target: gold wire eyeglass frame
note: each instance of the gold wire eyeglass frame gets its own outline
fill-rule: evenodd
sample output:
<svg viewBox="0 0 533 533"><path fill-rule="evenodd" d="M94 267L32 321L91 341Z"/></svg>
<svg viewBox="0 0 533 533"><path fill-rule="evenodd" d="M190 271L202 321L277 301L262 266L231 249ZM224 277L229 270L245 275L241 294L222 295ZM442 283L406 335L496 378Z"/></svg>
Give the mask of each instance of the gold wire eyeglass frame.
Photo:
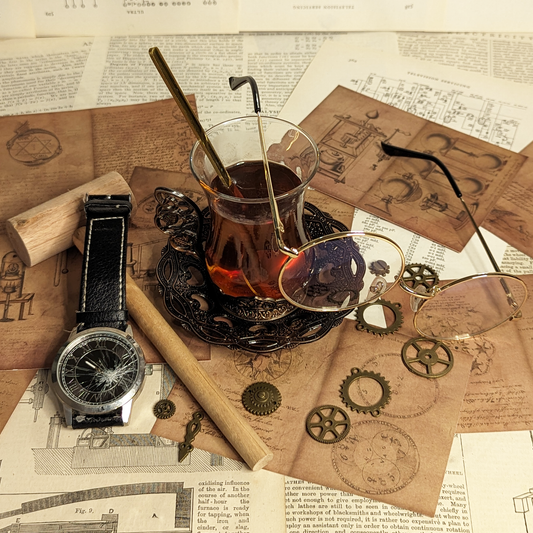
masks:
<svg viewBox="0 0 533 533"><path fill-rule="evenodd" d="M462 284L484 278L499 278L500 283L506 295L507 302L513 311L510 315L491 326L480 330L473 334L465 334L452 339L467 338L484 333L508 321L522 317L521 307L526 300L528 292L525 283L517 276L501 272L492 253L470 211L455 180L445 165L436 157L430 154L415 151L395 146L382 142L382 149L386 155L427 160L436 164L442 171L448 180L455 194L461 201L465 210L484 249L487 254L495 272L480 273L464 277L441 286L437 284L432 287L426 292L417 292L404 283L400 283L401 288L412 295L412 306L415 313L414 320L414 325L418 332L427 337L427 333L420 330L419 323L420 311L424 308L424 303L431 300L445 291ZM520 305L516 300L506 281L520 283L524 291L524 297Z"/></svg>
<svg viewBox="0 0 533 533"><path fill-rule="evenodd" d="M286 255L287 259L281 267L278 277L278 286L285 299L300 308L311 311L332 312L348 309L353 309L364 304L374 302L400 282L405 268L405 258L402 250L394 241L382 235L361 231L346 231L325 235L314 239L306 243L297 249L288 247L283 240L284 227L280 217L273 187L262 123L261 114L257 111L259 135L264 166L266 184L272 215L275 239L279 250ZM375 293L373 297L355 303L337 306L327 306L317 307L309 306L295 300L285 289L282 281L285 271L292 261L308 250L333 240L341 240L348 238L363 238L374 239L386 242L396 250L401 262L401 266L394 282L386 284L381 291Z"/></svg>

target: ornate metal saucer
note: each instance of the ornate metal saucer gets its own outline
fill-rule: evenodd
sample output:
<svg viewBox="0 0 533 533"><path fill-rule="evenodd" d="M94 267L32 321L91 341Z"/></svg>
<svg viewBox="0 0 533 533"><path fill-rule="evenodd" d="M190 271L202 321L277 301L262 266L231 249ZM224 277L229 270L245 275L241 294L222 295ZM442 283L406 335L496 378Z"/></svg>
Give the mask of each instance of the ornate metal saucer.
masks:
<svg viewBox="0 0 533 533"><path fill-rule="evenodd" d="M159 229L168 235L168 242L164 247L156 269L160 289L166 309L175 320L185 329L192 332L205 342L249 351L266 353L318 340L341 323L350 310L322 313L302 310L283 300L273 300L253 298L236 298L225 296L210 280L205 263L202 247L210 230L209 210L200 211L196 204L186 196L172 189L159 188L154 192L158 205L154 221ZM311 204L306 203L304 217L308 233L312 239L331 233L347 230L345 226Z"/></svg>

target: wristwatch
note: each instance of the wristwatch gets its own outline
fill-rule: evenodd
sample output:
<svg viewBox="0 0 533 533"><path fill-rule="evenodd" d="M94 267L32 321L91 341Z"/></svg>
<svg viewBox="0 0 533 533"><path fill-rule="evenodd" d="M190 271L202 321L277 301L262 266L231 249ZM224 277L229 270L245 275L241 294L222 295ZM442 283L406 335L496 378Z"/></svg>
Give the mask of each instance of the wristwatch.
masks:
<svg viewBox="0 0 533 533"><path fill-rule="evenodd" d="M128 424L133 400L142 387L145 370L143 351L133 338L126 307L126 253L128 222L131 209L131 199L129 195L92 195L85 198L85 210L87 221L81 281L79 310L77 314L77 324L66 342L60 349L52 365L51 374L52 386L63 405L67 425L76 428L118 426Z"/></svg>

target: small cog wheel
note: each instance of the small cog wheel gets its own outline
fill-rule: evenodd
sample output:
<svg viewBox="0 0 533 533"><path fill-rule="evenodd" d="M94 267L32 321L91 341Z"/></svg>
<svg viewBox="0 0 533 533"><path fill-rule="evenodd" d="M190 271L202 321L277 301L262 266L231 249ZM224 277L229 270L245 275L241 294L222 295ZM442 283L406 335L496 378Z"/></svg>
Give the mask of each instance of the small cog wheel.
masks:
<svg viewBox="0 0 533 533"><path fill-rule="evenodd" d="M171 400L165 399L160 399L154 406L153 411L156 418L161 419L167 419L171 417L175 414L176 410L175 404Z"/></svg>
<svg viewBox="0 0 533 533"><path fill-rule="evenodd" d="M306 428L308 433L312 438L321 443L331 444L336 443L342 440L348 435L351 425L350 419L347 413L342 409L333 405L324 405L315 408L310 412L306 420Z"/></svg>
<svg viewBox="0 0 533 533"><path fill-rule="evenodd" d="M359 368L352 368L351 373L343 382L340 389L342 401L346 405L353 411L364 414L369 413L373 416L376 417L380 415L381 411L389 402L391 398L391 390L389 384L380 373L375 373L371 371L360 370ZM382 392L382 396L378 401L371 405L361 405L354 402L351 397L349 391L351 384L355 381L364 378L375 380L381 386Z"/></svg>
<svg viewBox="0 0 533 533"><path fill-rule="evenodd" d="M438 275L434 269L424 264L407 264L400 280L400 286L411 293L420 293L419 287L425 288L425 293L430 292L433 287L438 283L439 279Z"/></svg>
<svg viewBox="0 0 533 533"><path fill-rule="evenodd" d="M428 378L439 378L447 374L453 367L454 362L452 350L441 341L421 337L412 339L406 342L402 348L402 360L409 370L417 375ZM413 357L408 354L410 348L414 348L415 356Z"/></svg>
<svg viewBox="0 0 533 533"><path fill-rule="evenodd" d="M242 395L242 402L247 411L255 415L261 416L271 414L280 407L282 398L279 390L272 384L265 382L257 382L248 386L244 391Z"/></svg>
<svg viewBox="0 0 533 533"><path fill-rule="evenodd" d="M379 261L374 261L370 263L369 267L369 271L373 274L377 276L383 276L390 273L390 266L383 260L377 260Z"/></svg>
<svg viewBox="0 0 533 533"><path fill-rule="evenodd" d="M355 326L358 331L366 331L375 335L384 336L395 332L400 328L403 323L403 314L401 311L401 304L397 303L393 303L386 300L381 299L374 302L364 304L356 308L356 321L359 323ZM394 319L390 326L382 327L377 326L366 321L364 317L365 312L369 307L377 305L385 307L391 310L394 316Z"/></svg>

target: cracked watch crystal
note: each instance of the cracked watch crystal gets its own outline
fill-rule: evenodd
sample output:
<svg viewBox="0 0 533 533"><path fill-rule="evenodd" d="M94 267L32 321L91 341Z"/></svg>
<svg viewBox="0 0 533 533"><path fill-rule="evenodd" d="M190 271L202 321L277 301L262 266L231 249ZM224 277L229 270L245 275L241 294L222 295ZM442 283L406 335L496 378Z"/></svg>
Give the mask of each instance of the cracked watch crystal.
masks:
<svg viewBox="0 0 533 533"><path fill-rule="evenodd" d="M52 383L57 393L65 403L75 409L82 409L84 413L97 414L107 413L114 410L131 400L142 384L145 364L143 358L139 356L139 347L129 334L110 328L100 328L92 330L86 330L69 341L61 350L61 356L56 359L52 368Z"/></svg>

